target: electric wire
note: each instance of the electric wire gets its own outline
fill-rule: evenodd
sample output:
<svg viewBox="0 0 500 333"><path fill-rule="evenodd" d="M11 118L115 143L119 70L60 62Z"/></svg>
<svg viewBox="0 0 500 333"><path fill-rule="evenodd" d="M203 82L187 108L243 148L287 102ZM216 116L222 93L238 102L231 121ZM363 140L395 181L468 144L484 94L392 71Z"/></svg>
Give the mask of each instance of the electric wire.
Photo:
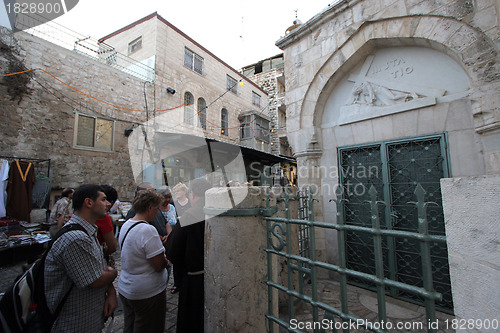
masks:
<svg viewBox="0 0 500 333"><path fill-rule="evenodd" d="M145 106L146 110L138 110L121 107L97 98L85 93L61 80L47 71L41 68L35 68L17 72L5 74L0 74L0 77L4 77L23 74L31 72L40 71L46 74L71 89L87 97L97 101L121 110L135 112L147 112L145 113L154 112L152 113L171 111L179 108L183 106L191 106L193 104L185 103L175 107L159 110L148 110L146 94L144 89ZM238 128L246 124L254 134L257 139L261 141L265 141L267 135L274 132L274 129L270 129L265 135L260 135L255 131L251 123L255 122L255 118L250 122L246 120L233 127L222 127L210 121L197 110L193 108L196 113L208 123L215 127L226 130ZM205 107L205 109L212 105L221 98L235 86L241 82L241 80L235 83L232 87L226 89L226 91L220 95L218 97ZM60 100L71 107L75 107L64 101L62 99L51 92L36 79L35 80L38 84L47 91ZM138 124L137 122L129 121L113 117L109 117L114 120ZM258 111L261 113L269 106L267 105L262 108ZM64 97L76 102L66 95L62 94ZM86 107L86 108L95 112L93 109ZM176 126L180 126L182 122L176 125ZM281 141L283 139L277 138Z"/></svg>

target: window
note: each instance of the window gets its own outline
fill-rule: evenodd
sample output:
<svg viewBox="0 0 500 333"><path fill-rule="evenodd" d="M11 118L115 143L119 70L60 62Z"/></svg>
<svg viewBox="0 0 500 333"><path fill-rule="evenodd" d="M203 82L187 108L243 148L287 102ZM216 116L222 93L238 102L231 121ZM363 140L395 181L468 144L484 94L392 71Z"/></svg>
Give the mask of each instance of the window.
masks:
<svg viewBox="0 0 500 333"><path fill-rule="evenodd" d="M263 118L256 116L256 129L257 139L265 142L269 142L269 121Z"/></svg>
<svg viewBox="0 0 500 333"><path fill-rule="evenodd" d="M244 116L240 118L240 138L242 139L246 139L251 137L252 135L250 134L252 134L250 126L251 120L251 116Z"/></svg>
<svg viewBox="0 0 500 333"><path fill-rule="evenodd" d="M230 76L228 75L227 74L226 85L226 89L229 90L235 94L239 93L238 92L237 85L238 81Z"/></svg>
<svg viewBox="0 0 500 333"><path fill-rule="evenodd" d="M202 75L203 75L204 59L200 56L197 54L186 48L185 47L184 66L186 67Z"/></svg>
<svg viewBox="0 0 500 333"><path fill-rule="evenodd" d="M98 150L109 151L113 150L114 121L93 116L89 116L80 114L76 114L76 133L75 146L78 147L90 148Z"/></svg>
<svg viewBox="0 0 500 333"><path fill-rule="evenodd" d="M206 103L204 99L203 98L199 98L198 101L198 126L204 129L206 129L206 121L207 117L206 112Z"/></svg>
<svg viewBox="0 0 500 333"><path fill-rule="evenodd" d="M259 109L261 106L261 96L253 91L252 92L252 104L258 107Z"/></svg>
<svg viewBox="0 0 500 333"><path fill-rule="evenodd" d="M130 54L142 48L142 37L143 36L139 37L128 44L128 54Z"/></svg>
<svg viewBox="0 0 500 333"><path fill-rule="evenodd" d="M446 228L441 196L440 179L449 177L449 167L447 157L447 144L445 134L441 135L395 140L338 148L339 180L345 205L343 213L346 225L366 226L366 221L371 221L372 215L369 205L364 204L370 197L369 189L373 186L377 192L377 200L390 199L385 206L380 205L380 225L382 229L402 230L410 232L418 232L420 225L418 213L414 205L416 184L420 184L426 192L426 200L433 200L433 205L428 207L427 214L429 220L428 233L435 235L446 235ZM445 242L430 242L432 273L435 291L442 294L442 299L435 302L437 308L453 309L452 289L450 281L447 246ZM373 235L361 234L355 231L347 231L345 236L347 268L369 274L375 274L376 264L373 258ZM419 241L407 238L383 236L383 258L394 258L398 261L406 257L405 262L420 262L421 258ZM396 265L385 266L387 276L395 276L397 281L415 286L423 286L424 274L420 265ZM414 303L424 304L424 299L397 288L391 288L391 296L403 299L411 298ZM366 281L353 277L348 277L351 282L369 288L373 288Z"/></svg>
<svg viewBox="0 0 500 333"><path fill-rule="evenodd" d="M184 122L188 124L193 124L193 120L194 108L193 110L194 99L193 95L189 92L185 92L184 99L184 103L186 104L184 107Z"/></svg>
<svg viewBox="0 0 500 333"><path fill-rule="evenodd" d="M228 113L227 109L223 108L221 111L221 135L229 136L228 135Z"/></svg>

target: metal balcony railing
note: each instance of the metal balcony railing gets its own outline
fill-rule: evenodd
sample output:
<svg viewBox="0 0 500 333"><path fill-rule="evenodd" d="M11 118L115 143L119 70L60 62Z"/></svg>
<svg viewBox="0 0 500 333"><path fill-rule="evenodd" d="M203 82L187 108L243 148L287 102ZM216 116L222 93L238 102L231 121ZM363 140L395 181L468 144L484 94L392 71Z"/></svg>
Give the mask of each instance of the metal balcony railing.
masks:
<svg viewBox="0 0 500 333"><path fill-rule="evenodd" d="M153 68L142 63L116 51L113 47L105 43L100 42L90 36L86 36L72 30L52 21L42 24L41 23L47 20L42 16L35 14L19 16L16 22L16 28L20 30L24 30L31 35L41 38L52 43L86 56L138 78L142 80L151 82L154 81L155 72Z"/></svg>

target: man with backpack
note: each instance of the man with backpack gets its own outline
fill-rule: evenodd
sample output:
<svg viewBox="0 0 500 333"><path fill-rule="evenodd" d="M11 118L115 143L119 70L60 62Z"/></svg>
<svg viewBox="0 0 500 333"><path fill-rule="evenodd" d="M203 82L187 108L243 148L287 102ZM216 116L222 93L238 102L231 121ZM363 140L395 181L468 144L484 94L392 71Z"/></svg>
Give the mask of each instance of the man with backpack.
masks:
<svg viewBox="0 0 500 333"><path fill-rule="evenodd" d="M112 315L117 306L117 295L112 283L117 276L117 271L106 265L102 250L96 238L97 230L95 223L97 219L106 216L108 202L104 193L98 185L82 185L74 191L73 202L74 213L67 224L79 224L84 230L76 230L65 233L56 240L47 255L45 263L45 289L48 308L53 313L57 311L59 305L64 302L52 328L52 332L99 332L103 329L106 318Z"/></svg>

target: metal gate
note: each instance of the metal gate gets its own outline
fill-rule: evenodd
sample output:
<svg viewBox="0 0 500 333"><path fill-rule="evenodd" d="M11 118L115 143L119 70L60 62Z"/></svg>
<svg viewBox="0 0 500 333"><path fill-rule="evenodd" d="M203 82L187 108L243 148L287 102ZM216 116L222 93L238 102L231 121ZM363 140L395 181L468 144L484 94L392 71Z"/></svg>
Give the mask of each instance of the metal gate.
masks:
<svg viewBox="0 0 500 333"><path fill-rule="evenodd" d="M426 312L426 320L422 322L422 330L435 333L439 328L429 324L436 322L436 307L452 312L452 308L444 224L439 186L439 179L448 176L445 136L439 135L430 137L373 144L365 147L348 147L339 149L342 191L337 196L337 224L315 221L313 213L314 199L309 191L292 197L287 193L277 200L285 203L286 218L266 217L268 232L267 252L268 266L268 286L269 306L267 314L269 333L284 329L291 332L303 332L290 324L296 317L295 305L301 302L311 309L312 322L320 323L326 320L340 326L330 326L334 332L340 331L349 332L351 323L356 323L356 327L376 332L386 332L392 330L377 326L354 314L349 310L348 286L353 284L374 290L377 296L377 315L379 323L388 322L386 307L386 294L424 305ZM338 250L338 265L316 259L316 229L336 231ZM341 303L337 308L325 303L318 288L318 273L320 269L332 272L338 276ZM286 296L288 312L285 317L275 312L276 292ZM275 256L284 260L286 279L276 279ZM291 219L289 205L292 200L298 200L299 219ZM304 282L306 278L310 280L310 290L305 292ZM313 327L313 332L325 332L324 326ZM292 245L298 241L299 247ZM293 280L298 276L298 284Z"/></svg>
<svg viewBox="0 0 500 333"><path fill-rule="evenodd" d="M339 331L348 332L353 323L356 329L362 328L375 332L385 332L389 331L349 312L348 279L354 278L376 287L378 310L378 323L389 323L386 308L386 292L394 288L423 299L426 312L426 319L421 328L429 332L438 332L438 327L425 325L428 323L436 323L435 301L441 301L442 295L436 291L436 285L433 280L431 253L431 244L447 242L445 236L433 235L429 234L429 222L427 210L430 203L425 201L426 193L422 186L417 184L414 194L416 202L412 202L417 215L419 224L417 232L398 230L391 230L381 227L378 194L374 186L370 187L368 205L370 212L369 220L370 227L345 224L344 217L346 200L339 195L337 199L337 224L310 220L292 219L289 215L289 203L299 198L287 195L277 201L285 201L287 216L283 218L273 217L264 217L267 222L268 238L266 250L268 266L268 311L266 315L269 332L281 331L280 327L292 332L303 332L292 325L293 321L296 317L295 306L300 301L311 307L311 320L315 323L321 323L327 320L330 324L331 331L335 332ZM393 280L384 276L386 257L383 250L383 241L389 237L396 239L408 239L419 244L419 261L422 272L423 286L417 286ZM370 274L347 267L346 234L354 232L371 236L373 243L373 261L375 265L375 274ZM316 229L328 229L337 231L339 261L338 265L320 261L316 257ZM331 306L321 300L321 292L318 288L318 269L325 269L339 274L341 306L337 308ZM291 234L294 226L306 226L309 234L309 250L306 256L300 254L298 250L294 250L298 234ZM286 318L275 312L275 291L286 294L288 304ZM286 279L276 278L275 266L276 260L274 256L286 260L286 270L280 273L286 275ZM310 278L311 288L310 292L305 293L303 276ZM309 215L311 219L314 199L310 194L307 201ZM313 327L313 332L325 332L324 326ZM297 274L299 285L294 285L294 278Z"/></svg>
<svg viewBox="0 0 500 333"><path fill-rule="evenodd" d="M427 207L429 222L429 234L445 236L445 226L441 200L440 179L448 176L445 135L429 137L378 143L365 146L339 148L340 179L343 189L343 199L346 199L344 217L345 223L349 225L371 227L370 208L365 203L369 198L368 190L372 185L378 192L377 200L385 201L385 206L380 208L380 224L382 229L418 232L418 216L411 203L416 184L419 183L427 193L426 201L434 202ZM423 275L418 241L406 238L383 237L382 248L384 259L384 276L393 280L416 286L423 286ZM436 305L442 311L453 312L453 307L449 271L447 247L445 243L430 243L434 288L444 296ZM374 251L373 239L371 235L347 232L346 237L347 268L370 274L375 274L376 266L373 255ZM391 296L420 304L424 303L422 297L408 293L397 288L392 288L388 291ZM362 280L352 277L348 282L370 289L374 288Z"/></svg>

